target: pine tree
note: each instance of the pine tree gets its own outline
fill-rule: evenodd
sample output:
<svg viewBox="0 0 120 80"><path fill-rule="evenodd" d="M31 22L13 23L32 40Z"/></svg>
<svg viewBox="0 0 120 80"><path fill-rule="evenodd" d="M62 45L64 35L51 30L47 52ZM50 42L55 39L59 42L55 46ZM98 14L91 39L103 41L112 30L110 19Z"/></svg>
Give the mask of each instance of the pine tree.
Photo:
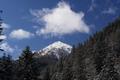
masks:
<svg viewBox="0 0 120 80"><path fill-rule="evenodd" d="M37 80L37 77L34 72L33 66L36 66L34 65L33 64L33 56L32 52L31 52L29 47L26 47L26 48L23 52L19 59L19 67L18 74L19 80ZM20 76L20 77L19 78L19 76Z"/></svg>
<svg viewBox="0 0 120 80"><path fill-rule="evenodd" d="M10 55L6 56L6 55L5 53L1 59L0 70L0 79L3 80L13 80L13 66L12 59Z"/></svg>

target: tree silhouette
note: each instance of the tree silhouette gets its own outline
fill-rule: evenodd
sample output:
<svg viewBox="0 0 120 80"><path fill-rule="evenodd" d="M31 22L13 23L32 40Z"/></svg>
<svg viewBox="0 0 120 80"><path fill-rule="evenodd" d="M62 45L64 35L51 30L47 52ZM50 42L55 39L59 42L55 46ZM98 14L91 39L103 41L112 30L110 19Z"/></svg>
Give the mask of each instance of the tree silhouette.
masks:
<svg viewBox="0 0 120 80"><path fill-rule="evenodd" d="M2 31L3 31L2 22L3 24L3 19L1 17L1 13L4 11L0 10L0 36L3 36ZM5 39L2 38L0 38L0 42L1 42ZM4 51L4 50L0 48L0 51Z"/></svg>

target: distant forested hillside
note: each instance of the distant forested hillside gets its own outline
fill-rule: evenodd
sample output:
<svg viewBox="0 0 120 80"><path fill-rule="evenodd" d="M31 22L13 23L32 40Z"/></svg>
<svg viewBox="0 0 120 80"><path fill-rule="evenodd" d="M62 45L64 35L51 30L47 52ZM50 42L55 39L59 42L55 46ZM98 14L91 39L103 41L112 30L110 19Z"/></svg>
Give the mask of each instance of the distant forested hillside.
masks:
<svg viewBox="0 0 120 80"><path fill-rule="evenodd" d="M74 47L72 53L68 57L64 59L64 58L59 61L56 65L56 66L46 70L46 74L45 78L50 78L48 79L43 79L46 80L120 80L120 19L117 19L117 20L112 23L111 23L105 28L102 31L98 32L89 38L86 42L82 44L78 44L78 45Z"/></svg>

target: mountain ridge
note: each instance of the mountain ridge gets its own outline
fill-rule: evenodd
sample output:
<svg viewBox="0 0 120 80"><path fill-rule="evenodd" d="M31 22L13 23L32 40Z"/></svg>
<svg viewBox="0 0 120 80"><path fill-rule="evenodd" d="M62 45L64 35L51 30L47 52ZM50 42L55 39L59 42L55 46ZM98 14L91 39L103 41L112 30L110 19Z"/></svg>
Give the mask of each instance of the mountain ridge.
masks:
<svg viewBox="0 0 120 80"><path fill-rule="evenodd" d="M57 41L53 43L48 45L48 46L38 51L33 52L35 53L35 57L40 58L38 57L47 56L53 56L58 59L63 56L66 56L70 54L72 49L72 46L69 45L60 41Z"/></svg>

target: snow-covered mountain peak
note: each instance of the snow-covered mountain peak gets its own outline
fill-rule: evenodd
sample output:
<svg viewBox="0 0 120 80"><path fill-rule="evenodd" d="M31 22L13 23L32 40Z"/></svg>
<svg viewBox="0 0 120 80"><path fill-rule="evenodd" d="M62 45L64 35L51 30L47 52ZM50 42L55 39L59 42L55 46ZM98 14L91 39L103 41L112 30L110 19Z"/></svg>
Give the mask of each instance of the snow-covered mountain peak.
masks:
<svg viewBox="0 0 120 80"><path fill-rule="evenodd" d="M71 50L72 50L72 46L69 45L60 41L57 41L47 46L47 47L43 48L43 49L36 53L39 54L39 56L51 56L51 57L53 56L53 57L56 57L58 60L60 57L65 56L71 53ZM38 55L37 56L38 56Z"/></svg>
<svg viewBox="0 0 120 80"><path fill-rule="evenodd" d="M54 48L71 48L73 47L69 45L60 41L57 41L53 43L44 48L43 50Z"/></svg>

